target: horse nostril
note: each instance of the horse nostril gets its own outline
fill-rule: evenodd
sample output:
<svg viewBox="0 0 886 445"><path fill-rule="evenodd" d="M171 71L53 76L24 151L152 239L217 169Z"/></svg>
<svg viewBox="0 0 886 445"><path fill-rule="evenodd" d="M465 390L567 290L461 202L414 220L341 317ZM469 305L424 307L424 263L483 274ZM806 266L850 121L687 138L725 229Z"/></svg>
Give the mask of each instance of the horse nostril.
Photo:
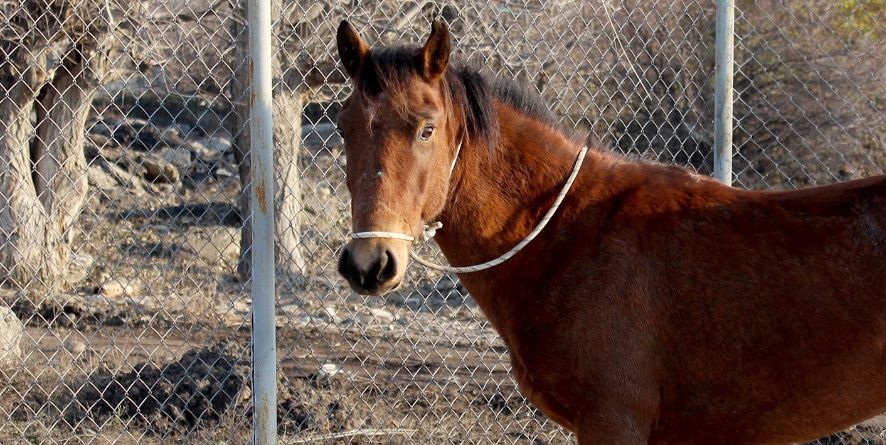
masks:
<svg viewBox="0 0 886 445"><path fill-rule="evenodd" d="M359 274L357 272L355 263L349 249L345 248L342 253L339 259L338 266L338 271L341 275L347 279L352 279L357 278Z"/></svg>
<svg viewBox="0 0 886 445"><path fill-rule="evenodd" d="M377 279L379 283L384 283L393 278L397 272L397 265L395 257L392 251L386 248L380 259L379 271L377 275Z"/></svg>

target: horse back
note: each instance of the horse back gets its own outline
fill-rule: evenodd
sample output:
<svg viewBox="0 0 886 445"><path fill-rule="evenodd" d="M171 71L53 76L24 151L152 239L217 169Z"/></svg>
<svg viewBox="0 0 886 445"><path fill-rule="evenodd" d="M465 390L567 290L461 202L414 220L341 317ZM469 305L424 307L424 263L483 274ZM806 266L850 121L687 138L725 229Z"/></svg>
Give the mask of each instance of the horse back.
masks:
<svg viewBox="0 0 886 445"><path fill-rule="evenodd" d="M669 214L649 217L635 229L647 232L642 242L653 258L642 260L647 266L652 312L666 315L658 333L661 350L670 352L663 357L665 405L662 415L678 426L670 431L709 431L706 442L715 443L729 438L716 437L723 431L742 431L746 438L765 440L816 435L847 426L886 410L886 243L886 175L846 183L794 191L750 192L704 183L696 193L710 193L710 202ZM730 424L729 430L703 427Z"/></svg>

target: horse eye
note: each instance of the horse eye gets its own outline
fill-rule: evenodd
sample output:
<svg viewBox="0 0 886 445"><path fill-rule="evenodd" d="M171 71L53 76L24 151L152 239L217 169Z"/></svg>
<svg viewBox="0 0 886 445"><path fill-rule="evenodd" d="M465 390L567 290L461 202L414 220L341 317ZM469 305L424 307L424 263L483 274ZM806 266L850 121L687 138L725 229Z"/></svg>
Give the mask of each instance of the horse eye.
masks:
<svg viewBox="0 0 886 445"><path fill-rule="evenodd" d="M434 129L434 127L430 125L426 126L425 126L419 136L419 139L424 142L428 141L432 137Z"/></svg>

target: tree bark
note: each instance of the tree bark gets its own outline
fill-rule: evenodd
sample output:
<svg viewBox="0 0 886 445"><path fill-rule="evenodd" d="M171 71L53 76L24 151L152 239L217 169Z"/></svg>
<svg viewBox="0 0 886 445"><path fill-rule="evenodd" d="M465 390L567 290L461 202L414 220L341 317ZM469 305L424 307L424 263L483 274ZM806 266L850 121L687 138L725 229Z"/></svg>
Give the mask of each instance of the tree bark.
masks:
<svg viewBox="0 0 886 445"><path fill-rule="evenodd" d="M66 2L44 3L27 3L27 12L15 17L15 25L31 33L18 40L0 40L0 52L7 56L0 62L0 192L0 284L21 288L40 288L55 290L64 285L72 229L84 204L87 191L86 163L83 150L86 121L95 89L107 66L105 45L110 34L108 27L91 26L107 24L97 20L82 28L71 27L72 5ZM47 54L51 48L60 48L64 49L59 64L47 74ZM39 22L28 22L35 16L47 19ZM38 118L32 124L32 114ZM83 35L75 35L74 28Z"/></svg>
<svg viewBox="0 0 886 445"><path fill-rule="evenodd" d="M304 95L301 91L286 88L283 80L282 53L283 49L278 46L273 49L272 67L275 89L273 96L274 128L275 230L275 258L278 286L299 287L304 283L304 261L301 251L301 232L300 223L302 207L299 162L299 152L301 144L301 124L304 105ZM235 110L229 122L229 130L233 137L233 143L241 184L239 203L244 223L241 229L241 249L238 264L238 276L245 282L251 275L251 258L252 238L250 214L251 175L249 117L249 75L248 31L241 21L233 20L232 33L235 37L235 49L233 53L233 78L231 84L231 95ZM275 3L272 12L274 21L279 17L279 4ZM245 17L245 2L238 5L241 17Z"/></svg>
<svg viewBox="0 0 886 445"><path fill-rule="evenodd" d="M55 278L61 275L62 253L59 248L58 233L52 229L48 215L38 196L31 174L30 141L33 130L31 115L34 110L36 97L45 78L45 49L24 46L13 42L3 42L4 52L9 55L0 65L0 124L0 283L17 287L39 287L54 288L57 284Z"/></svg>
<svg viewBox="0 0 886 445"><path fill-rule="evenodd" d="M83 149L86 131L85 126L94 92L107 67L103 42L91 42L85 45L81 42L72 46L55 72L51 82L46 84L38 98L36 136L33 141L31 152L35 170L34 179L37 194L61 239L68 243L72 241L72 227L82 211L88 189L87 176L87 165Z"/></svg>

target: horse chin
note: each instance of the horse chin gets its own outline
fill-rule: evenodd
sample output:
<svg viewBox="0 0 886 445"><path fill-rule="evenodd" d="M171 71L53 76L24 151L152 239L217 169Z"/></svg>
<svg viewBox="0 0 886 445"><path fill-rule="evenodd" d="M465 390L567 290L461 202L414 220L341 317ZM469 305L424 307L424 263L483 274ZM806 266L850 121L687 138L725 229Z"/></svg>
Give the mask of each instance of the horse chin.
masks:
<svg viewBox="0 0 886 445"><path fill-rule="evenodd" d="M349 281L349 285L353 291L361 295L368 296L382 296L395 291L402 287L402 280L397 280L396 282L378 287L370 289L365 288L358 284Z"/></svg>

